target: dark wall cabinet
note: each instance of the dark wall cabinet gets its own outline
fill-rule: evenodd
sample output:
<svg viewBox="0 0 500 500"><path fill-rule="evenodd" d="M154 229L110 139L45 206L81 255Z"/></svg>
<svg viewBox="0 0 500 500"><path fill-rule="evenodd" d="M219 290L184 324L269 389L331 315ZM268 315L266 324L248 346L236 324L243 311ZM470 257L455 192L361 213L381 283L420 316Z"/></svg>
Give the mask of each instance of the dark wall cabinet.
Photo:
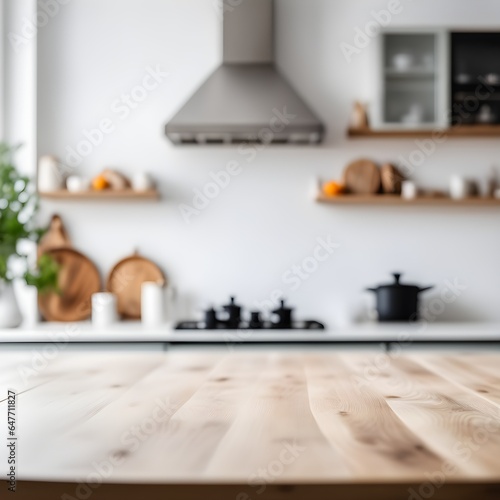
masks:
<svg viewBox="0 0 500 500"><path fill-rule="evenodd" d="M451 36L451 104L453 124L461 123L470 124L500 124L500 33L454 32Z"/></svg>

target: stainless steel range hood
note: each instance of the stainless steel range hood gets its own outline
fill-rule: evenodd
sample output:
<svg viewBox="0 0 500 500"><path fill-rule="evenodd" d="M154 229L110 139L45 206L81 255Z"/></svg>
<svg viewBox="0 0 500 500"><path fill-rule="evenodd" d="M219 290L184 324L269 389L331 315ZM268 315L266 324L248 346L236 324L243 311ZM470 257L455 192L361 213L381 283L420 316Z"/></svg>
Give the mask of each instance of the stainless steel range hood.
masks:
<svg viewBox="0 0 500 500"><path fill-rule="evenodd" d="M279 73L274 64L274 0L232 0L231 5L224 1L223 65L214 72L165 127L167 137L175 144L231 144L249 142L277 144L316 144L322 141L325 128L286 80Z"/></svg>

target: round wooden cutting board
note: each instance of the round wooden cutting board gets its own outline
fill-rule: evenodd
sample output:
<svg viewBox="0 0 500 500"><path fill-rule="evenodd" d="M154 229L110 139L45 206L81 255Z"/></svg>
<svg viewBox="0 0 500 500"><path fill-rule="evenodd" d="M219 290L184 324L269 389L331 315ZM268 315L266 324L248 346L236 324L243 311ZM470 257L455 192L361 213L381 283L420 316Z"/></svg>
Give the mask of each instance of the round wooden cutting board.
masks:
<svg viewBox="0 0 500 500"><path fill-rule="evenodd" d="M91 317L91 298L93 294L101 291L101 280L97 268L86 256L70 248L61 248L46 251L60 266L58 281L59 293L53 293L39 294L39 308L42 316L46 321L67 322L85 321Z"/></svg>
<svg viewBox="0 0 500 500"><path fill-rule="evenodd" d="M375 194L379 191L381 184L380 172L376 164L369 160L363 159L349 164L344 171L344 184L348 192L352 194L358 194L362 195Z"/></svg>
<svg viewBox="0 0 500 500"><path fill-rule="evenodd" d="M137 254L131 256L120 261L112 270L108 278L106 287L107 291L115 294L118 299L118 312L126 319L135 319L137 320L141 318L141 287L144 282L155 282L164 284L166 280L163 273L155 263Z"/></svg>

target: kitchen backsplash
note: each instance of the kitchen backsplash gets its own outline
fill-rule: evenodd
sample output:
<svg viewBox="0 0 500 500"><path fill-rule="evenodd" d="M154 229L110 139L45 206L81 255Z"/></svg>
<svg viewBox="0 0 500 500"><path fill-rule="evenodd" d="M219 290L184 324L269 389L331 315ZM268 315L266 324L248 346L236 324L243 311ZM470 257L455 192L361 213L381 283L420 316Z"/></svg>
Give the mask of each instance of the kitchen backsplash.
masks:
<svg viewBox="0 0 500 500"><path fill-rule="evenodd" d="M278 0L277 63L329 129L326 141L322 147L174 147L163 135L163 125L220 62L221 26L220 13L211 0L122 0L119 10L112 0L99 0L99 19L94 16L97 0L72 0L39 33L38 152L58 154L80 172L91 177L106 167L117 167L127 174L146 170L157 179L164 199L159 203L43 202L43 214L47 220L54 211L63 214L74 243L98 264L102 273L136 248L160 265L178 289L184 317L211 304L223 302L233 293L248 308L275 305L282 294L305 315L335 326L366 315L367 308L374 306L374 298L363 290L370 284L390 281L390 272L403 272L406 281L436 285L424 298L428 320L500 320L499 287L495 271L500 256L499 213L496 208L327 206L315 204L311 191L317 178L338 178L346 164L359 157L410 164L416 180L423 185L445 188L454 173L485 179L492 165L500 165L500 149L496 140L448 140L428 153L424 140L348 140L345 134L354 100L374 98L374 40L348 61L342 50L342 43L353 44L357 28L362 29L377 10L387 8L385 1ZM401 0L402 10L392 18L391 26L455 24L461 26L487 26L499 11L495 1L471 0L458 7L453 0L408 2ZM160 76L156 86L146 93L137 90L151 70ZM87 139L91 148L80 146Z"/></svg>

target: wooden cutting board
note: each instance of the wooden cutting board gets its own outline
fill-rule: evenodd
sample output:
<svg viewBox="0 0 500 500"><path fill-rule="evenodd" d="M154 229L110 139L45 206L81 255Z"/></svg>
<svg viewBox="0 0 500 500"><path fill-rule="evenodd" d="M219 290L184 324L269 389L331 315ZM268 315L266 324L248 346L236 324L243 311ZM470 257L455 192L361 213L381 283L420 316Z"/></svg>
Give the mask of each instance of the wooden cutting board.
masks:
<svg viewBox="0 0 500 500"><path fill-rule="evenodd" d="M39 295L39 308L42 316L46 321L63 322L70 322L83 321L89 319L91 315L91 298L93 294L101 291L101 281L99 273L95 265L84 255L70 248L61 248L46 251L60 266L58 281L59 293L47 293Z"/></svg>
<svg viewBox="0 0 500 500"><path fill-rule="evenodd" d="M141 318L141 287L144 282L154 282L165 284L165 276L159 267L151 261L135 253L135 254L120 261L112 270L109 275L106 286L107 291L116 294L118 301L118 312L122 315L124 319L133 319L137 320Z"/></svg>
<svg viewBox="0 0 500 500"><path fill-rule="evenodd" d="M72 244L62 220L60 216L56 214L52 218L47 231L41 239L38 245L37 253L39 258L50 250L61 248L71 248Z"/></svg>
<svg viewBox="0 0 500 500"><path fill-rule="evenodd" d="M345 168L343 182L348 193L355 194L375 194L379 192L381 183L380 171L375 163L366 159L361 159L350 164Z"/></svg>
<svg viewBox="0 0 500 500"><path fill-rule="evenodd" d="M384 193L389 194L401 194L402 183L404 179L404 177L394 165L390 164L384 164L381 168L380 172L381 176L381 182Z"/></svg>

